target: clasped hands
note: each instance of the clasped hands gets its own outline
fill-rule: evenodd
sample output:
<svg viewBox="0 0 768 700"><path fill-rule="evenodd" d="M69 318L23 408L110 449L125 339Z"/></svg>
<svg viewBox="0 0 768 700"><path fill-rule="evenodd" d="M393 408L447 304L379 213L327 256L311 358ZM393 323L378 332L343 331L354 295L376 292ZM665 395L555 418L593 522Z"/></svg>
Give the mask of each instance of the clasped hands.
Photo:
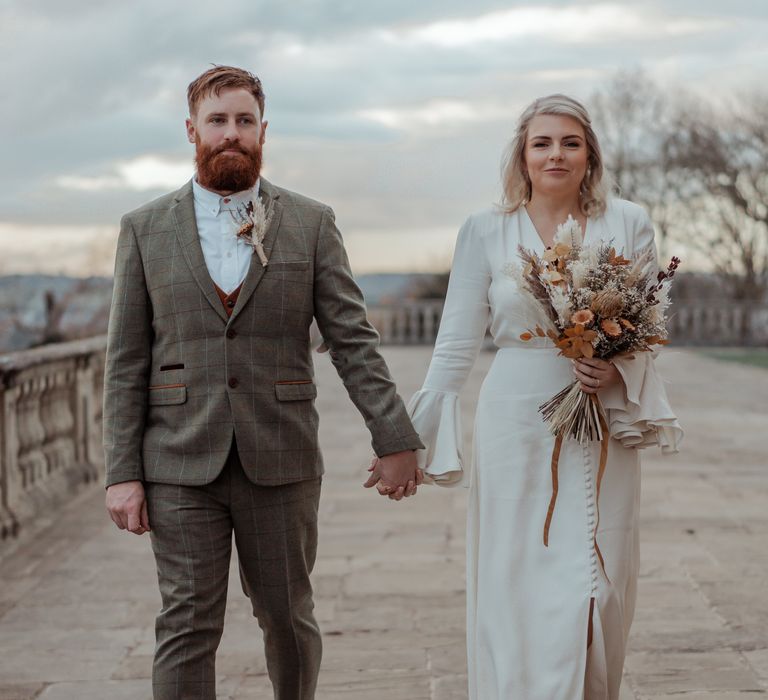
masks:
<svg viewBox="0 0 768 700"><path fill-rule="evenodd" d="M369 468L370 476L363 485L366 488L376 487L379 494L398 501L405 497L413 496L417 491L417 487L423 483L423 471L417 467L416 452L411 449L379 457L374 457Z"/></svg>

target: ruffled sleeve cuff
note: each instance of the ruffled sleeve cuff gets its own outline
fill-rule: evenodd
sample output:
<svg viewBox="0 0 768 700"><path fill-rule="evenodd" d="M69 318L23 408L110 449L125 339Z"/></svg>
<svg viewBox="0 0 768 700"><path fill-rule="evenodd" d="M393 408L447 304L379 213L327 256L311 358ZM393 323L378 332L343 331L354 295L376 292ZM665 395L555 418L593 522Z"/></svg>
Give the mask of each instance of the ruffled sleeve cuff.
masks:
<svg viewBox="0 0 768 700"><path fill-rule="evenodd" d="M613 358L613 362L624 380L624 385L616 385L600 392L599 396L607 414L610 435L627 447L643 448L658 445L664 455L678 452L683 432L669 404L663 380L657 371L651 352L642 352L630 357Z"/></svg>
<svg viewBox="0 0 768 700"><path fill-rule="evenodd" d="M426 389L422 389L413 395L407 407L408 413L415 428L425 446L424 450L417 451L417 455L419 467L424 470L425 482L445 486L454 486L460 484L464 478L462 448L462 432L459 399L457 394Z"/></svg>

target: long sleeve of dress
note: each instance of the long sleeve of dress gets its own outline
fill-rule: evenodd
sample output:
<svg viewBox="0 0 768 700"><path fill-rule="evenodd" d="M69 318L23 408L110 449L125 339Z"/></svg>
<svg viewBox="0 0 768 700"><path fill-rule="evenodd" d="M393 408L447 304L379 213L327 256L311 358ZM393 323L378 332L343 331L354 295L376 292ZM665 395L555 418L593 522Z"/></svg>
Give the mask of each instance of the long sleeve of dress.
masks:
<svg viewBox="0 0 768 700"><path fill-rule="evenodd" d="M429 369L423 387L410 400L407 412L426 449L417 453L419 465L425 472L425 481L447 486L459 484L463 476L463 451L459 393L474 363L483 341L489 320L489 307L488 292L490 281L490 270L480 229L471 216L459 232L439 331Z"/></svg>
<svg viewBox="0 0 768 700"><path fill-rule="evenodd" d="M656 352L642 352L629 357L614 358L614 362L624 382L599 393L607 414L610 434L626 447L644 448L658 444L664 454L676 453L683 436L683 432L669 403L663 380L655 366ZM654 231L650 219L643 209L633 206L633 257L638 257L651 249L655 254Z"/></svg>

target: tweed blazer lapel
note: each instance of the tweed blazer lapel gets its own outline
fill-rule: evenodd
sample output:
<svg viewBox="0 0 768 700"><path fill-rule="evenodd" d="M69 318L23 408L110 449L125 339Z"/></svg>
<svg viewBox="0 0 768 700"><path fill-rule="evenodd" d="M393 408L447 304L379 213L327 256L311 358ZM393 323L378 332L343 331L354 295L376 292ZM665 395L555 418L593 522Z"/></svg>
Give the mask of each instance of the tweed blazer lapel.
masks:
<svg viewBox="0 0 768 700"><path fill-rule="evenodd" d="M260 181L259 195L266 211L270 213L269 226L263 241L263 247L269 261L278 231L282 214L282 205L279 200L281 194L268 182L262 177ZM253 294L264 274L265 270L260 261L257 254L253 254L250 265L231 317L230 322L234 320Z"/></svg>
<svg viewBox="0 0 768 700"><path fill-rule="evenodd" d="M196 282L207 300L226 325L229 319L215 290L215 286L207 267L203 254L196 222L192 182L191 180L177 192L170 210L176 230L177 238L182 248L185 259Z"/></svg>

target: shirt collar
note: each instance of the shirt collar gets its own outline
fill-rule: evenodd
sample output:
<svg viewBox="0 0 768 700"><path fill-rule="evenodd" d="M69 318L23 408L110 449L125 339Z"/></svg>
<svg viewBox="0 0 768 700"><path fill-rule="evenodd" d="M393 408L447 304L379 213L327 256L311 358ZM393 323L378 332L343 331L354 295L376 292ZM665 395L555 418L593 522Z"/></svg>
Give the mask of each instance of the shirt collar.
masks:
<svg viewBox="0 0 768 700"><path fill-rule="evenodd" d="M242 208L254 197L258 196L260 189L260 177L256 182L252 189L239 192L224 197L201 186L195 177L193 180L193 193L195 205L216 216L222 211L227 210L235 210L239 207Z"/></svg>

